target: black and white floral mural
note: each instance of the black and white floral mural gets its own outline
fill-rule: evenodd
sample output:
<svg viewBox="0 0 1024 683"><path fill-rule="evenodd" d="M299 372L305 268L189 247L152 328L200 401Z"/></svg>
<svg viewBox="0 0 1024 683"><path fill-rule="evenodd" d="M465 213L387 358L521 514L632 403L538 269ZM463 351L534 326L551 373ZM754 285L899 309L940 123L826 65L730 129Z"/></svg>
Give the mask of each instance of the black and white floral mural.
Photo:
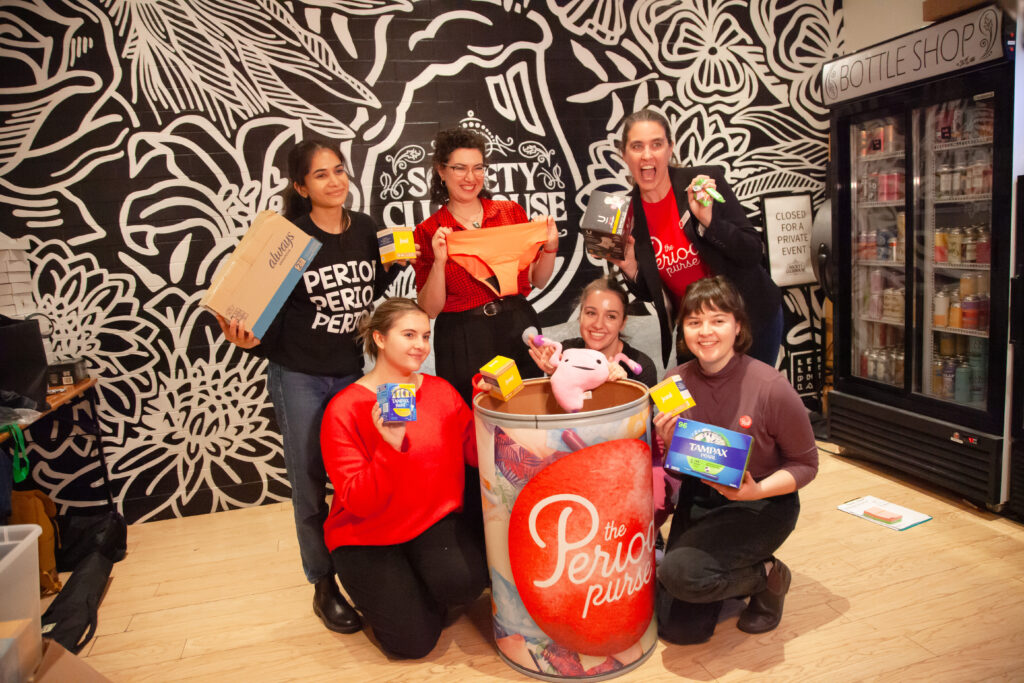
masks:
<svg viewBox="0 0 1024 683"><path fill-rule="evenodd" d="M223 342L214 318L197 305L215 270L260 210L280 208L283 156L292 144L310 132L339 140L354 169L351 204L387 225L414 225L432 212L428 199L430 142L438 128L460 125L476 128L490 140L490 184L497 196L519 201L530 214L554 214L563 234L553 283L533 296L545 326L566 322L580 287L608 266L585 255L576 226L592 190L627 191L629 175L615 148L622 117L643 106L656 107L670 119L679 163L720 163L756 224L760 196L770 192L811 192L816 206L823 200L828 128L819 85L820 64L842 53L842 0L83 0L22 0L0 3L0 195L0 233L29 239L35 303L53 322L52 351L56 357L85 357L92 375L101 378L99 408L115 499L130 521L143 521L288 500L279 440L265 388L263 362ZM32 437L33 480L63 506L90 506L105 500L85 438L55 428ZM794 290L786 293L787 351L779 369L791 373L790 355L815 347L811 321L821 316L821 296ZM412 294L411 272L398 279L390 294Z"/></svg>

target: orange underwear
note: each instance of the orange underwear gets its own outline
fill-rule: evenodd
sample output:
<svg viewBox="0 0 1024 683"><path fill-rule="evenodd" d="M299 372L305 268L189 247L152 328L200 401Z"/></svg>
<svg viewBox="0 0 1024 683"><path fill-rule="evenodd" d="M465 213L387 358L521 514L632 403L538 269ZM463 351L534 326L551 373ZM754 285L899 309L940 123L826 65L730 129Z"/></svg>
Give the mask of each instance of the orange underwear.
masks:
<svg viewBox="0 0 1024 683"><path fill-rule="evenodd" d="M539 249L547 240L547 220L537 220L529 223L491 227L475 230L464 230L451 232L446 239L448 255L459 265L466 269L473 277L489 287L501 297L518 293L518 274L534 261Z"/></svg>

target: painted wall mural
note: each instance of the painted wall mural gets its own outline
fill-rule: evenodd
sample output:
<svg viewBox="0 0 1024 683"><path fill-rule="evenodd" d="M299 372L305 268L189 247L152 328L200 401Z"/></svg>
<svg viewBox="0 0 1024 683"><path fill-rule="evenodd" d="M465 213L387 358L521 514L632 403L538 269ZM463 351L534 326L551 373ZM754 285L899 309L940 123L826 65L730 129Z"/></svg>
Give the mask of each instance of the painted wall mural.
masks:
<svg viewBox="0 0 1024 683"><path fill-rule="evenodd" d="M261 361L225 343L213 317L197 305L213 274L259 211L280 208L286 149L310 132L338 139L354 170L351 204L386 225L413 225L433 211L428 200L430 142L438 128L461 125L478 129L490 142L489 182L496 195L523 203L529 214L555 214L563 236L552 284L532 296L546 326L566 322L580 287L608 267L586 255L576 227L592 190L626 191L630 184L615 145L623 116L643 106L655 106L670 119L679 163L720 163L756 224L759 196L771 192L811 192L816 207L823 199L828 126L819 88L820 64L842 53L841 0L465 0L418 2L413 0L24 0L0 5L0 199L0 233L30 239L34 295L39 311L52 320L51 352L57 357L83 357L101 382L99 409L115 498L130 521L143 521L288 500L288 488ZM87 439L59 425L32 435L33 480L64 507L99 505L104 499ZM788 348L778 367L795 376L816 341L809 322L821 313L820 294L795 290L785 296ZM413 294L412 269L392 285L389 294Z"/></svg>

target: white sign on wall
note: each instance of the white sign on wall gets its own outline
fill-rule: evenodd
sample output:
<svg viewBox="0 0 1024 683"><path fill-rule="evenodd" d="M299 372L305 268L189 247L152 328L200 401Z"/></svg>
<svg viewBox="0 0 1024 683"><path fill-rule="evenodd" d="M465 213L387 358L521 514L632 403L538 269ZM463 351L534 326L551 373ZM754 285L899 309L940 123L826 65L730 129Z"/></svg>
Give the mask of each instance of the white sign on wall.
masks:
<svg viewBox="0 0 1024 683"><path fill-rule="evenodd" d="M812 245L811 240L812 218L812 203L810 194L766 197L762 200L765 233L771 278L780 287L786 287L814 283L816 279L812 265Z"/></svg>
<svg viewBox="0 0 1024 683"><path fill-rule="evenodd" d="M996 6L988 6L973 12L933 25L825 64L822 71L823 100L826 106L965 68L1003 57L1002 40L1002 13Z"/></svg>

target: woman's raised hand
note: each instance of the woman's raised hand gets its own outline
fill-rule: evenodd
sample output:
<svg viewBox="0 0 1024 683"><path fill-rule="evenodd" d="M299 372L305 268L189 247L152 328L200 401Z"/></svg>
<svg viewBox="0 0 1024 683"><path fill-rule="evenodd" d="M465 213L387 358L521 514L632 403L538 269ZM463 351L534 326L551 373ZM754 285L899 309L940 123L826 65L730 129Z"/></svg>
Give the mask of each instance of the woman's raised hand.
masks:
<svg viewBox="0 0 1024 683"><path fill-rule="evenodd" d="M435 263L442 265L447 261L448 256L446 238L453 230L448 227L439 227L431 239L431 246L433 251Z"/></svg>
<svg viewBox="0 0 1024 683"><path fill-rule="evenodd" d="M250 349L260 344L260 340L249 330L244 327L237 319L233 319L229 322L224 317L219 314L215 314L219 325L226 339L230 342L244 349Z"/></svg>
<svg viewBox="0 0 1024 683"><path fill-rule="evenodd" d="M531 339L528 341L529 349L529 353L531 357L537 365L545 374L550 375L554 372L556 368L550 361L551 356L555 353L555 347L550 345L536 346Z"/></svg>

